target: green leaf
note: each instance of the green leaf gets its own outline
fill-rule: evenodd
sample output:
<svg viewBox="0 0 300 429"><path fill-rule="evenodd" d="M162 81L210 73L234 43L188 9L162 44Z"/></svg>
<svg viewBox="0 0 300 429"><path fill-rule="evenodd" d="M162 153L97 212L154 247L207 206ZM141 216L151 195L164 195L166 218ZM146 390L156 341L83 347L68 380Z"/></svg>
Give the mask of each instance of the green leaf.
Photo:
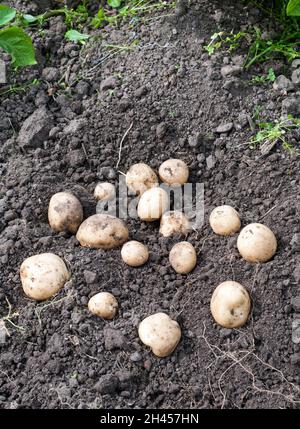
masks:
<svg viewBox="0 0 300 429"><path fill-rule="evenodd" d="M34 48L31 39L21 28L15 27L10 27L6 29L0 30L0 47L9 54L11 55L12 59L12 65L16 67L32 65L36 64Z"/></svg>
<svg viewBox="0 0 300 429"><path fill-rule="evenodd" d="M16 14L16 10L9 7L5 5L0 5L0 26L4 25L11 21L15 18Z"/></svg>
<svg viewBox="0 0 300 429"><path fill-rule="evenodd" d="M90 36L91 35L81 33L76 30L70 30L65 33L65 38L71 41L83 41L87 40Z"/></svg>
<svg viewBox="0 0 300 429"><path fill-rule="evenodd" d="M38 21L39 17L38 16L34 16L29 14L24 14L23 17L24 20L29 24L33 23L37 21Z"/></svg>
<svg viewBox="0 0 300 429"><path fill-rule="evenodd" d="M289 2L287 6L286 12L288 16L300 16L300 0L289 0Z"/></svg>
<svg viewBox="0 0 300 429"><path fill-rule="evenodd" d="M110 7L115 8L119 8L121 6L122 0L108 0L107 2Z"/></svg>

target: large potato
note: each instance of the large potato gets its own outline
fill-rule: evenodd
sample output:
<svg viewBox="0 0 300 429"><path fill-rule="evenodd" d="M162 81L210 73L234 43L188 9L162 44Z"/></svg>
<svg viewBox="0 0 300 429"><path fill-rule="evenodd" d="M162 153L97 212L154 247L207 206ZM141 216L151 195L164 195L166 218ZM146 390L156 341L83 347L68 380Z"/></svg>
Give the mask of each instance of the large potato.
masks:
<svg viewBox="0 0 300 429"><path fill-rule="evenodd" d="M121 255L124 262L128 265L133 267L137 267L142 265L146 263L149 257L149 255L148 248L143 244L137 241L133 240L124 244L121 251Z"/></svg>
<svg viewBox="0 0 300 429"><path fill-rule="evenodd" d="M24 260L20 268L20 276L23 289L26 295L31 298L38 301L46 300L56 294L70 278L70 274L63 260L58 256L52 253L44 253L32 256Z"/></svg>
<svg viewBox="0 0 300 429"><path fill-rule="evenodd" d="M101 201L108 201L113 200L116 196L116 191L115 186L108 182L99 182L96 186L94 192L94 196L96 200Z"/></svg>
<svg viewBox="0 0 300 429"><path fill-rule="evenodd" d="M179 159L170 159L161 164L159 170L159 174L161 181L169 185L182 185L187 183L189 175L189 169L185 162Z"/></svg>
<svg viewBox="0 0 300 429"><path fill-rule="evenodd" d="M220 284L213 293L210 306L212 315L217 323L226 328L235 328L243 326L247 321L250 311L251 303L249 295L245 288L240 284L234 281L227 281Z"/></svg>
<svg viewBox="0 0 300 429"><path fill-rule="evenodd" d="M60 192L53 195L50 200L48 211L48 215L49 223L52 229L56 232L69 232L75 234L79 227L83 219L83 211L82 206L79 200L72 194L68 192Z"/></svg>
<svg viewBox="0 0 300 429"><path fill-rule="evenodd" d="M115 248L121 246L124 242L128 240L129 233L127 228L123 221L110 215L102 214L95 214L86 219L81 225L77 233L76 237L82 246L94 248L109 249Z"/></svg>
<svg viewBox="0 0 300 429"><path fill-rule="evenodd" d="M114 318L117 312L118 308L118 303L115 297L111 293L107 292L100 292L95 295L89 300L88 305L89 311L95 315L102 318L110 320Z"/></svg>
<svg viewBox="0 0 300 429"><path fill-rule="evenodd" d="M138 205L137 212L138 215L141 220L151 222L160 219L162 215L169 207L169 200L167 192L161 188L156 187L148 190L141 195Z"/></svg>
<svg viewBox="0 0 300 429"><path fill-rule="evenodd" d="M126 175L126 184L129 189L133 192L140 195L150 188L158 186L158 179L156 173L147 165L143 163L139 163L131 166L129 170Z"/></svg>
<svg viewBox="0 0 300 429"><path fill-rule="evenodd" d="M224 236L228 236L232 235L240 230L241 226L241 221L238 212L232 207L228 205L224 205L215 208L212 212L210 216L209 220L211 227L216 234Z"/></svg>
<svg viewBox="0 0 300 429"><path fill-rule="evenodd" d="M276 252L277 248L277 241L275 236L273 232L266 226L262 224L258 223L252 223L243 228L238 237L237 244L238 249L241 255L246 261L251 262L259 262L263 263L269 260L273 257Z"/></svg>
<svg viewBox="0 0 300 429"><path fill-rule="evenodd" d="M165 237L168 237L175 234L187 235L190 230L189 220L187 218L182 212L176 211L168 211L162 215L160 223L160 228L159 232Z"/></svg>
<svg viewBox="0 0 300 429"><path fill-rule="evenodd" d="M175 321L170 318L167 314L163 313L156 313L144 319L140 324L138 330L139 336L142 342L146 345L150 347L155 355L159 357L164 357L168 356L173 352L180 340L181 336L181 330L179 324Z"/></svg>
<svg viewBox="0 0 300 429"><path fill-rule="evenodd" d="M187 274L192 271L195 267L197 262L197 255L194 247L188 241L184 241L178 243L173 246L170 252L169 256L169 260L171 265L176 272L182 274Z"/></svg>

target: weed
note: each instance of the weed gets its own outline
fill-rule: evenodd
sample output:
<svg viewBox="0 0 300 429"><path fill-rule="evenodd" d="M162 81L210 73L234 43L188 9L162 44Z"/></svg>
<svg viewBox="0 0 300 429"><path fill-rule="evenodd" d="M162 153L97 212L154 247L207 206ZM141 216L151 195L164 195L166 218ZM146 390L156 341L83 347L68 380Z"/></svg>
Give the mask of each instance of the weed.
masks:
<svg viewBox="0 0 300 429"><path fill-rule="evenodd" d="M258 75L253 77L250 82L253 84L259 84L269 82L274 82L276 79L276 77L273 67L269 68L267 75Z"/></svg>
<svg viewBox="0 0 300 429"><path fill-rule="evenodd" d="M40 81L38 79L34 79L32 80L27 82L21 85L11 85L8 87L2 88L0 91L0 96L14 94L16 94L20 92L26 92L26 90L34 86L36 86L40 85Z"/></svg>

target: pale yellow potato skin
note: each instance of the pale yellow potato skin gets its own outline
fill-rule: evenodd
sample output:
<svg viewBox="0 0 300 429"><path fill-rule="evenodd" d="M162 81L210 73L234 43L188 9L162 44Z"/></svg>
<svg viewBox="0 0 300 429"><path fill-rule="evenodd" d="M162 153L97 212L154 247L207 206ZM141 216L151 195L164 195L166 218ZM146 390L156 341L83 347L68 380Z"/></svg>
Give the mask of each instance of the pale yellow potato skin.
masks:
<svg viewBox="0 0 300 429"><path fill-rule="evenodd" d="M144 319L140 324L138 328L138 331L140 339L143 343L151 348L153 353L158 357L166 357L170 355L175 349L179 342L181 337L181 330L179 324L175 321L170 318L167 314L163 313L156 313Z"/></svg>
<svg viewBox="0 0 300 429"><path fill-rule="evenodd" d="M209 220L210 225L214 232L219 235L224 236L228 236L232 235L240 230L241 226L241 221L238 212L232 207L228 205L224 205L215 208L211 213Z"/></svg>
<svg viewBox="0 0 300 429"><path fill-rule="evenodd" d="M108 201L113 200L116 196L116 191L115 186L108 182L101 182L96 185L94 192L94 196L96 200L101 201Z"/></svg>
<svg viewBox="0 0 300 429"><path fill-rule="evenodd" d="M148 247L143 244L137 241L133 240L124 244L121 250L121 256L124 262L128 265L134 267L138 267L145 264L148 260L149 256Z"/></svg>
<svg viewBox="0 0 300 429"><path fill-rule="evenodd" d="M226 328L237 328L243 326L247 321L250 311L251 303L249 295L247 291L240 283L233 281L225 281L218 286L213 293L210 305L211 312L213 317L218 324Z"/></svg>
<svg viewBox="0 0 300 429"><path fill-rule="evenodd" d="M123 221L113 216L104 214L95 214L86 219L81 225L78 230L76 237L82 246L93 248L110 249L118 247L128 240L129 234L127 227Z"/></svg>
<svg viewBox="0 0 300 429"><path fill-rule="evenodd" d="M142 163L138 163L131 166L129 170L126 175L126 184L129 190L139 195L143 194L144 192L153 187L158 186L158 178L156 174L152 168L146 164Z"/></svg>
<svg viewBox="0 0 300 429"><path fill-rule="evenodd" d="M177 273L182 274L187 274L191 272L195 268L197 261L197 255L195 249L192 244L186 241L182 241L174 245L171 250L169 256L169 260L172 267Z"/></svg>
<svg viewBox="0 0 300 429"><path fill-rule="evenodd" d="M72 194L68 192L60 192L53 195L50 200L48 210L48 217L49 223L52 229L56 232L69 232L75 235L83 219L83 211L82 206L79 200Z"/></svg>
<svg viewBox="0 0 300 429"><path fill-rule="evenodd" d="M58 256L52 253L44 253L42 254L34 255L24 260L20 268L20 276L23 289L26 295L30 298L39 301L45 300L56 294L70 278L70 274L63 260Z"/></svg>
<svg viewBox="0 0 300 429"><path fill-rule="evenodd" d="M88 303L88 308L91 313L99 317L110 320L115 317L118 309L118 303L115 297L111 293L107 292L101 292L91 297Z"/></svg>
<svg viewBox="0 0 300 429"><path fill-rule="evenodd" d="M240 254L246 261L251 262L261 263L269 261L273 257L276 252L277 248L277 240L273 232L266 226L262 224L258 223L253 223L244 227L238 236L237 245Z"/></svg>
<svg viewBox="0 0 300 429"><path fill-rule="evenodd" d="M141 196L138 205L137 212L138 216L141 220L151 222L160 219L164 212L168 211L169 205L169 200L167 192L163 189L158 187L154 187L144 192Z"/></svg>
<svg viewBox="0 0 300 429"><path fill-rule="evenodd" d="M159 232L165 237L169 237L175 234L187 235L190 230L189 220L187 218L182 212L176 211L168 211L163 214L161 218L160 224L160 228Z"/></svg>
<svg viewBox="0 0 300 429"><path fill-rule="evenodd" d="M179 159L169 159L162 163L159 169L159 176L162 181L163 182L169 185L182 185L187 183L189 175L189 169L185 162Z"/></svg>

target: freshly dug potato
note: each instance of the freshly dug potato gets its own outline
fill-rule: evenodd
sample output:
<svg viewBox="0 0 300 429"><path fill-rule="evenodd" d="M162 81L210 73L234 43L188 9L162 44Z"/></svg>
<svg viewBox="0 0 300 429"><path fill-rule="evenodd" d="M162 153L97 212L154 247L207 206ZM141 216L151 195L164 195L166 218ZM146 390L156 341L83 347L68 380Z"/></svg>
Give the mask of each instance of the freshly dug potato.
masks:
<svg viewBox="0 0 300 429"><path fill-rule="evenodd" d="M89 300L88 304L88 308L90 312L97 316L110 320L114 318L117 312L118 308L118 303L115 297L111 293L107 292L100 292L95 295Z"/></svg>
<svg viewBox="0 0 300 429"><path fill-rule="evenodd" d="M180 340L181 336L181 330L179 324L175 321L170 318L167 314L163 313L156 313L144 319L140 324L138 330L139 336L142 342L146 345L150 347L155 355L159 357L164 357L168 356L173 352Z"/></svg>
<svg viewBox="0 0 300 429"><path fill-rule="evenodd" d="M20 276L23 289L26 295L31 298L38 301L46 300L56 294L70 278L70 274L63 260L58 256L52 253L44 253L32 256L24 260L20 268Z"/></svg>
<svg viewBox="0 0 300 429"><path fill-rule="evenodd" d="M81 225L77 233L76 237L82 246L86 247L106 249L110 249L118 247L128 240L129 233L127 228L123 221L110 215L102 214L95 214L86 219Z"/></svg>
<svg viewBox="0 0 300 429"><path fill-rule="evenodd" d="M251 304L249 295L246 289L240 284L234 281L227 281L220 284L213 293L210 306L213 317L217 323L226 328L237 328L243 326L246 322L249 315Z"/></svg>
<svg viewBox="0 0 300 429"><path fill-rule="evenodd" d="M189 222L185 215L181 212L177 211L168 211L162 215L160 223L160 228L159 232L165 237L168 237L175 234L187 235L190 230Z"/></svg>
<svg viewBox="0 0 300 429"><path fill-rule="evenodd" d="M146 263L149 257L149 255L148 248L143 244L137 241L133 240L124 244L121 251L121 255L123 260L126 264L130 266L137 267L142 265Z"/></svg>
<svg viewBox="0 0 300 429"><path fill-rule="evenodd" d="M112 200L114 199L116 195L116 191L115 186L108 182L101 182L96 185L94 192L94 196L96 200L101 201L107 201Z"/></svg>
<svg viewBox="0 0 300 429"><path fill-rule="evenodd" d="M161 164L159 171L159 176L162 181L163 182L169 185L182 185L187 183L189 175L189 169L185 162L179 159L170 159Z"/></svg>
<svg viewBox="0 0 300 429"><path fill-rule="evenodd" d="M228 205L224 205L215 208L212 212L210 216L209 221L211 227L216 234L223 236L229 236L239 231L241 227L241 221L238 212L232 207Z"/></svg>
<svg viewBox="0 0 300 429"><path fill-rule="evenodd" d="M168 195L166 191L158 187L155 187L148 190L141 195L138 205L137 212L138 215L141 220L151 222L160 219L163 214L169 207L169 200Z"/></svg>
<svg viewBox="0 0 300 429"><path fill-rule="evenodd" d="M131 166L129 170L126 175L126 184L129 189L133 192L139 195L143 194L144 192L153 187L158 186L158 179L156 173L146 164L142 163L138 163Z"/></svg>
<svg viewBox="0 0 300 429"><path fill-rule="evenodd" d="M174 245L171 250L169 256L169 260L172 267L177 273L183 274L187 274L192 271L195 267L197 262L197 257L195 249L192 244L186 241L182 241Z"/></svg>
<svg viewBox="0 0 300 429"><path fill-rule="evenodd" d="M79 200L72 194L68 192L60 192L53 195L50 200L48 211L48 215L49 223L52 229L56 232L69 232L75 235L83 219L83 211L82 206Z"/></svg>
<svg viewBox="0 0 300 429"><path fill-rule="evenodd" d="M262 224L258 223L252 223L243 228L238 237L237 244L238 249L241 255L246 261L251 262L265 262L269 260L273 257L276 252L277 248L277 241L275 236L273 232L266 226Z"/></svg>

